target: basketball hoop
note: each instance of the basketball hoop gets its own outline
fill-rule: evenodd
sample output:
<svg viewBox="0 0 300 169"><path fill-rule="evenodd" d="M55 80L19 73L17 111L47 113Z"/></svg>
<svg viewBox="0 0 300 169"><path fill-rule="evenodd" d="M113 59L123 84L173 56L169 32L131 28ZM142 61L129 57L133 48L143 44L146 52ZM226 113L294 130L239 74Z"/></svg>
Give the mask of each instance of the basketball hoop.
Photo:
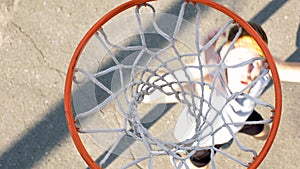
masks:
<svg viewBox="0 0 300 169"><path fill-rule="evenodd" d="M268 152L275 138L280 121L282 96L279 77L273 58L265 43L251 26L239 16L227 8L211 0L188 0L183 2L177 16L156 12L154 4L148 3L152 0L131 0L113 9L100 19L96 23L85 35L76 49L70 63L65 84L64 102L67 122L69 130L76 147L84 160L92 169L106 168L109 158L114 155L125 158L135 154L135 158L120 167L125 169L143 162L149 168L154 168L156 160L163 157L170 158L175 168L189 168L188 160L197 150L210 150L211 163L209 165L213 168L218 168L214 153L235 162L240 166L254 169L258 167ZM213 55L206 57L215 43L232 25L237 25L247 31L260 47L264 56L255 58L230 65L225 65L225 59L233 49L233 45L239 37L238 33L226 52L225 58L219 58ZM233 121L229 124L223 112L231 101L242 96L246 98L261 108L270 112L268 120L248 122ZM224 69L240 67L249 64L257 60L264 60L264 71L258 76L256 80L237 92L229 94ZM257 150L244 144L236 135L237 131L231 126L242 126L246 124L268 124L272 123L270 133L263 146ZM202 10L201 5L213 9L228 18L215 35L207 40L202 27L207 24L205 20L201 20ZM272 76L274 84L274 100L264 101L246 93L256 83L264 78L269 72ZM105 153L99 162L92 158L81 139L81 135L89 135ZM239 152L247 154L244 159L234 155L228 150L222 150L216 145L232 140ZM126 141L126 146L130 147L131 155L117 150L117 145ZM194 20L188 21L184 18L187 8L194 10ZM182 151L187 152L186 158L177 154ZM226 131L228 137L219 136L221 131ZM207 74L213 75L207 82L205 78Z"/></svg>

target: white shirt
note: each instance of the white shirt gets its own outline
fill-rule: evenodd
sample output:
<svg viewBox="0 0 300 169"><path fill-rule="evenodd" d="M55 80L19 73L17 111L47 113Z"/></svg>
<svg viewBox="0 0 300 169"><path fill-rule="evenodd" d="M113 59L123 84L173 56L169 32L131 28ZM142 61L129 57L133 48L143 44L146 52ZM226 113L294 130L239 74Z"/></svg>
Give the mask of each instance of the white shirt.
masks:
<svg viewBox="0 0 300 169"><path fill-rule="evenodd" d="M202 110L203 114L198 120L198 126L196 123L195 117L189 112L194 111L185 106L184 110L181 113L179 117L175 126L174 133L175 138L180 142L192 138L197 137L197 141L192 145L199 146L208 146L227 143L229 141L233 138L233 134L237 133L243 126L242 123L244 123L251 114L256 104L251 100L242 95L235 99L228 102L226 98L230 97L231 93L227 90L228 96L224 95L224 96L214 92L212 94L212 100L211 104L219 111L214 110L209 108L208 104L203 104ZM252 87L248 94L252 97L257 98L260 96L268 84L271 78L269 74L266 74L255 83ZM205 95L205 100L208 101L209 99L209 95ZM221 115L217 115L218 111L223 112ZM195 106L200 110L200 104ZM267 71L264 67L261 72ZM196 130L196 126L200 127L202 128ZM197 90L202 90L199 86ZM206 118L204 121L204 116ZM198 132L196 135L196 131Z"/></svg>

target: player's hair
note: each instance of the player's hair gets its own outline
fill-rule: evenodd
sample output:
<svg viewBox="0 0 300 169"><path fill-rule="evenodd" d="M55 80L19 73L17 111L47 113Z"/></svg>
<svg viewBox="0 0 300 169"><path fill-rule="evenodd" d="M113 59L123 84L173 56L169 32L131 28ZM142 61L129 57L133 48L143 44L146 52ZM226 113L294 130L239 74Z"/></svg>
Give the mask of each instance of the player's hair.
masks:
<svg viewBox="0 0 300 169"><path fill-rule="evenodd" d="M267 45L268 43L268 39L266 34L262 27L256 23L252 22L248 22L252 27L260 36L264 41ZM228 35L228 39L226 39L230 42L233 41L233 40L235 36L238 31L239 27L237 26L235 26L231 28ZM246 36L250 36L248 32L243 29L242 28L242 32L240 36L241 37Z"/></svg>

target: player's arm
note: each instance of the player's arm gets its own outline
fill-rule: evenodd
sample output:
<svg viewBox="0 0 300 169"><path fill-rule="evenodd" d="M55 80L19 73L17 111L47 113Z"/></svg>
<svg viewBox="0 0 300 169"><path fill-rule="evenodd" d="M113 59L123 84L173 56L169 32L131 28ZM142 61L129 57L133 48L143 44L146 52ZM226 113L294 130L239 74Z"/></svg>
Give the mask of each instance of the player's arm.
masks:
<svg viewBox="0 0 300 169"><path fill-rule="evenodd" d="M283 61L277 58L274 58L276 66L277 66L279 77L281 81L292 82L300 82L300 63L298 62L289 62Z"/></svg>

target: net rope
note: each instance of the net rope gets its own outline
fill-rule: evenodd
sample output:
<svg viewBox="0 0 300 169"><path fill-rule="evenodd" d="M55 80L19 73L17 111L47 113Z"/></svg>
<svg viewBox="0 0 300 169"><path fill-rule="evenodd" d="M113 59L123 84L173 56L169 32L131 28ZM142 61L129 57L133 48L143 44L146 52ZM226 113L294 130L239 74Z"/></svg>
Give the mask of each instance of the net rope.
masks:
<svg viewBox="0 0 300 169"><path fill-rule="evenodd" d="M137 21L141 45L125 46L114 44L109 39L104 29L99 29L95 34L97 39L110 57L115 65L95 73L89 73L87 70L77 67L74 79L75 84L81 84L88 81L104 91L108 96L101 103L87 111L78 113L75 117L76 121L86 118L96 113L108 106L112 101L116 101L116 104L124 118L124 125L119 128L82 129L78 123L78 131L81 133L97 133L114 132L120 134L108 151L106 155L101 161L99 165L103 165L107 160L119 143L122 137L127 136L131 137L142 142L147 150L147 154L123 166L122 168L127 168L145 160L149 160L148 168L153 168L153 158L156 156L169 155L177 168L189 168L187 161L197 150L211 150L211 164L212 168L216 168L214 157L215 152L219 153L247 167L251 161L242 161L218 148L214 144L215 141L213 136L220 130L225 127L229 132L233 140L241 150L252 153L254 158L257 156L256 150L243 146L235 135L230 126L234 125L257 124L264 124L271 123L273 119L269 119L262 121L240 122L228 123L221 114L228 103L242 95L256 104L275 109L272 105L250 95L245 92L268 73L267 69L259 75L259 77L239 92L229 93L224 74L224 69L239 67L249 64L256 60L262 60L265 58L255 58L229 66L224 63L227 55L240 35L242 28L240 28L234 39L231 43L224 57L217 63L209 63L209 57L208 60L203 59L205 52L210 49L219 38L234 22L233 20L228 21L206 44L201 44L200 21L201 10L199 4L193 5L196 9L195 30L195 53L183 53L176 47L177 39L180 32L187 4L186 2L181 5L173 35L169 35L162 30L156 21L157 17L155 9L152 5L146 3L145 7L152 9L152 25L156 33L165 39L168 44L163 48L158 51L154 51L148 48L140 14L141 7L136 7L135 14ZM175 99L177 103L184 105L196 123L195 134L190 138L176 142L165 142L153 136L143 124L139 116L138 106L145 101L146 98L157 92L168 97ZM119 72L121 85L118 90L114 91L101 82L99 78L113 72ZM127 65L120 62L112 49L117 49L121 51L137 51L138 55L132 65ZM207 136L211 136L212 146L201 147L201 143ZM159 55L166 52L171 49L175 54L167 59L161 59ZM219 95L225 99L221 106L214 103L215 95ZM195 57L197 64L186 64L184 58ZM145 55L149 56L146 64L142 65L138 64ZM206 73L210 74L212 78L210 82L205 82L205 77ZM176 152L183 151L187 152L187 157L182 157ZM222 120L223 125L219 126L214 126L217 120ZM198 76L197 80L191 75L191 71L195 71ZM79 74L84 77L83 80L78 80L75 76ZM157 63L155 68L150 64L155 61ZM175 67L171 66L175 61L179 66ZM127 96L121 101L118 96ZM130 73L125 74L124 70L130 70ZM194 89L197 85L198 90ZM177 72L181 72L180 76ZM129 79L127 82L125 78Z"/></svg>

